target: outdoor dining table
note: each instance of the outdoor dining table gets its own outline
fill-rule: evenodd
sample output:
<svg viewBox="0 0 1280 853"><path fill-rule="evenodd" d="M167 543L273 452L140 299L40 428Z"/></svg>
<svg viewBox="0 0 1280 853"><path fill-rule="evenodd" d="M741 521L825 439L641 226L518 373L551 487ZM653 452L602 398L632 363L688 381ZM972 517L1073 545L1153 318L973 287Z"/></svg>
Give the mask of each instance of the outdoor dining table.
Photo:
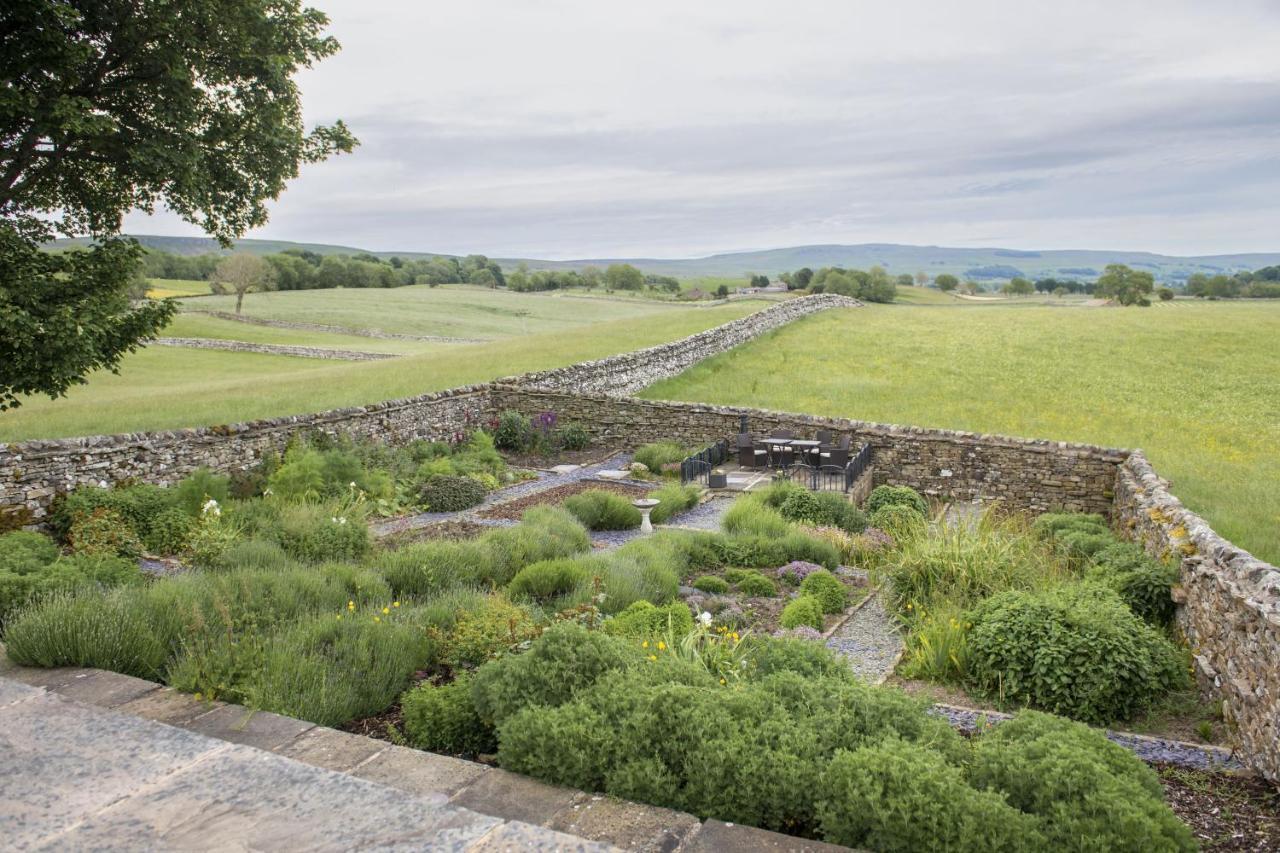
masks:
<svg viewBox="0 0 1280 853"><path fill-rule="evenodd" d="M821 445L819 441L815 440L772 438L768 438L764 441L771 449L776 448L782 450L783 464L788 464L791 460L793 454L787 454L785 450L791 450L795 454L803 456L816 453Z"/></svg>

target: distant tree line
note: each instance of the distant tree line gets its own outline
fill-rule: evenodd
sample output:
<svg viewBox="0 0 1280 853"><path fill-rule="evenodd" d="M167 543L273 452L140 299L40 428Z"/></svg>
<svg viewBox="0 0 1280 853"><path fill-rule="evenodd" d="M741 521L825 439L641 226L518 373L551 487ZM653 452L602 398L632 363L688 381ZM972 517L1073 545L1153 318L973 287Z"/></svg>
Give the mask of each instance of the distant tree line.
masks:
<svg viewBox="0 0 1280 853"><path fill-rule="evenodd" d="M1185 292L1189 295L1208 299L1251 298L1280 298L1280 266L1269 266L1250 272L1240 272L1233 275L1218 274L1211 276L1201 273L1193 274L1186 279Z"/></svg>
<svg viewBox="0 0 1280 853"><path fill-rule="evenodd" d="M866 271L839 267L823 267L815 272L807 267L791 272L782 274L781 279L790 290L805 290L811 293L829 292L852 297L870 302L888 303L894 301L899 281L905 279L909 285L911 277L907 275L892 277L881 266L875 266Z"/></svg>

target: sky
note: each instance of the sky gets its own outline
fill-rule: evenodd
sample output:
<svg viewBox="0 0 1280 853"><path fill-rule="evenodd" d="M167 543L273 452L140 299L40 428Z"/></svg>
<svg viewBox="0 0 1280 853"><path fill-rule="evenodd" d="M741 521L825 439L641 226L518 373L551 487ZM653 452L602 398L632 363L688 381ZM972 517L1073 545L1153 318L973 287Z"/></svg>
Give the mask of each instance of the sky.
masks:
<svg viewBox="0 0 1280 853"><path fill-rule="evenodd" d="M299 76L308 123L343 119L363 143L354 153L307 166L271 208L271 222L247 236L401 250L550 258L681 256L806 244L885 242L938 245L1146 250L1179 255L1280 250L1280 3L1275 0L1073 0L789 0L619 1L615 0L311 1L328 14L343 51ZM132 233L195 235L201 231L164 212L128 217Z"/></svg>

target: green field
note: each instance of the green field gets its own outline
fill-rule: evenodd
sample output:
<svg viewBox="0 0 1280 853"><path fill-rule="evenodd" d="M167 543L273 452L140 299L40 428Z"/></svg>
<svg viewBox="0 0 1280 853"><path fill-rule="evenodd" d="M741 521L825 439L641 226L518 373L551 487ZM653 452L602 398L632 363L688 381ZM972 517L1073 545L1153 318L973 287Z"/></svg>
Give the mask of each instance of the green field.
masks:
<svg viewBox="0 0 1280 853"><path fill-rule="evenodd" d="M798 321L645 390L644 397L744 405L879 421L1142 448L1186 505L1205 516L1221 534L1265 560L1280 561L1280 304L1177 303L1152 310L998 305L967 308L886 306L825 313Z"/></svg>
<svg viewBox="0 0 1280 853"><path fill-rule="evenodd" d="M403 354L433 351L454 346L453 344L393 339L384 339L300 329L279 328L243 323L197 313L181 313L162 331L165 337L184 337L242 341L254 343L307 346L334 349L342 349Z"/></svg>
<svg viewBox="0 0 1280 853"><path fill-rule="evenodd" d="M182 297L211 295L210 282L202 280L166 279L153 278L148 280L150 287L147 295L154 299L160 299L170 297L182 298Z"/></svg>
<svg viewBox="0 0 1280 853"><path fill-rule="evenodd" d="M477 344L413 344L421 351L398 359L373 362L336 362L292 357L151 346L125 358L119 374L95 373L88 385L73 388L65 398L30 397L19 409L0 413L0 441L111 433L216 424L363 404L485 381L502 376L555 367L640 348L683 337L767 307L760 301L740 301L709 308L660 306L654 311L625 302L633 317L618 319L619 307L604 300L550 299L577 323L547 317L538 334ZM371 304L382 295L397 296L401 290L362 292L372 322L394 319L394 313L375 313ZM222 321L238 330L274 335L278 330ZM504 294L509 303L528 304L522 294ZM358 337L361 349L386 343ZM605 319L592 323L584 320L596 308ZM313 344L325 336L304 333ZM183 318L182 322L202 322L208 318ZM346 345L347 336L331 336Z"/></svg>
<svg viewBox="0 0 1280 853"><path fill-rule="evenodd" d="M418 285L391 289L343 289L269 292L247 294L242 312L249 316L423 335L486 339L505 338L573 329L589 324L631 318L668 316L693 309L670 302L642 299L584 299L563 292L517 293L459 285L434 287ZM234 296L216 296L199 300L199 309L234 311Z"/></svg>

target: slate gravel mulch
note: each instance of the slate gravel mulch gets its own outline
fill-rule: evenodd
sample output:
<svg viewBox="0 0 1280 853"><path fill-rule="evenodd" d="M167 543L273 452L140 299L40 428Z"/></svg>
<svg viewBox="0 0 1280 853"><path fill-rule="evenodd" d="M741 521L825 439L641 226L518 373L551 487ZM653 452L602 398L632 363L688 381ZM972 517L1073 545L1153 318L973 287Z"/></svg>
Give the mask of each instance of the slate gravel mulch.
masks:
<svg viewBox="0 0 1280 853"><path fill-rule="evenodd" d="M1191 828L1204 851L1280 851L1280 791L1260 777L1200 771L1168 764L1155 764L1155 769L1164 788L1166 801L1177 815Z"/></svg>
<svg viewBox="0 0 1280 853"><path fill-rule="evenodd" d="M832 633L825 643L829 648L846 658L856 674L872 684L880 684L890 675L905 646L896 622L885 611L878 594L873 592L860 608Z"/></svg>

